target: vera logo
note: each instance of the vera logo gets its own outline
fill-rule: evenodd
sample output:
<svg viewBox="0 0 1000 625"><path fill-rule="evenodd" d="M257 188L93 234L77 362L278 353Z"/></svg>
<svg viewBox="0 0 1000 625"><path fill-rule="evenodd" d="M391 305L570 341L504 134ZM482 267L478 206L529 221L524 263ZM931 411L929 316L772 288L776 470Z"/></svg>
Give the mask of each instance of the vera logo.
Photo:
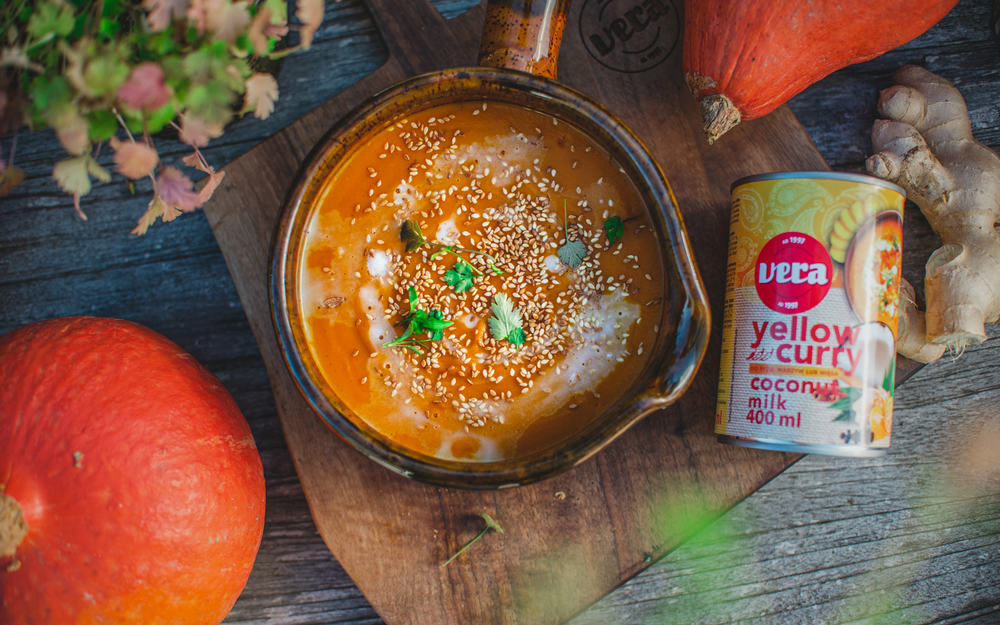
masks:
<svg viewBox="0 0 1000 625"><path fill-rule="evenodd" d="M805 233L790 232L775 236L766 243L757 258L755 280L756 290L762 302L772 310L789 314L808 311L824 299L830 288L833 275L832 260L826 248L815 238Z"/></svg>
<svg viewBox="0 0 1000 625"><path fill-rule="evenodd" d="M681 28L680 17L673 0L586 0L582 8L579 23L580 35L590 55L601 64L616 71L631 73L645 71L659 64L670 55L678 43Z"/></svg>

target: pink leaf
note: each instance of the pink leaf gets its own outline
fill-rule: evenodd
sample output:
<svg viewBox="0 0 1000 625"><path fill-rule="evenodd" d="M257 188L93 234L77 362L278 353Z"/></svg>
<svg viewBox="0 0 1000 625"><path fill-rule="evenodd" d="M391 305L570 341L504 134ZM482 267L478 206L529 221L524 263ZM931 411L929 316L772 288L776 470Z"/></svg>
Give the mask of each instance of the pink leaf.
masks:
<svg viewBox="0 0 1000 625"><path fill-rule="evenodd" d="M148 144L131 141L123 142L112 136L110 144L115 151L113 159L115 163L117 171L128 178L135 180L151 174L159 160L156 150Z"/></svg>
<svg viewBox="0 0 1000 625"><path fill-rule="evenodd" d="M298 0L295 16L302 22L300 33L302 47L308 49L316 32L324 17L324 4L323 0Z"/></svg>
<svg viewBox="0 0 1000 625"><path fill-rule="evenodd" d="M250 76L245 83L244 110L253 110L256 117L260 119L266 119L274 111L274 104L278 97L278 84L271 74L258 72Z"/></svg>
<svg viewBox="0 0 1000 625"><path fill-rule="evenodd" d="M153 31L162 31L166 29L172 21L183 18L188 6L188 0L143 0L143 7L148 10L147 20L150 26Z"/></svg>
<svg viewBox="0 0 1000 625"><path fill-rule="evenodd" d="M182 125L179 133L179 137L183 142L196 147L203 147L207 145L211 139L221 136L223 132L223 128L222 124L216 123L209 123L193 115L187 114L182 116Z"/></svg>
<svg viewBox="0 0 1000 625"><path fill-rule="evenodd" d="M191 180L176 168L169 166L163 168L156 181L155 194L162 202L164 206L161 218L165 221L169 221L176 217L176 212L190 212L198 208L201 204L198 194L193 191L193 184Z"/></svg>
<svg viewBox="0 0 1000 625"><path fill-rule="evenodd" d="M123 104L132 108L153 111L163 107L168 103L172 95L171 88L166 84L163 72L158 64L151 62L144 62L133 68L128 78L118 89L118 97Z"/></svg>

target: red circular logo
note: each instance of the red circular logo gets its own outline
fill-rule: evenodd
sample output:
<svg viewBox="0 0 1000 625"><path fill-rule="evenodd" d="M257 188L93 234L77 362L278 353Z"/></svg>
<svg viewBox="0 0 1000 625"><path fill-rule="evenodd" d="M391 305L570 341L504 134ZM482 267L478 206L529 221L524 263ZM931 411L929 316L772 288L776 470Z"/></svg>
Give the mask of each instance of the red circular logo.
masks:
<svg viewBox="0 0 1000 625"><path fill-rule="evenodd" d="M757 258L755 277L756 290L762 302L774 311L791 314L808 311L824 299L830 288L833 276L831 258L826 248L815 238L805 233L789 232L774 237L766 243Z"/></svg>

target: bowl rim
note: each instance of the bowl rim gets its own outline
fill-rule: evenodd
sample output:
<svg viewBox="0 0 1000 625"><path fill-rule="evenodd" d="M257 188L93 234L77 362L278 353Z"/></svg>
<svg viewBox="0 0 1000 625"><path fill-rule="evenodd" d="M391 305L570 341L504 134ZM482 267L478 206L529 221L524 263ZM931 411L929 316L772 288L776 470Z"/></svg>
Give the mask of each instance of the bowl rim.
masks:
<svg viewBox="0 0 1000 625"><path fill-rule="evenodd" d="M297 387L317 416L334 432L356 450L394 472L429 484L470 489L491 489L528 484L558 474L590 458L649 412L673 403L689 386L706 351L710 322L708 301L687 237L680 211L664 174L639 138L615 115L583 93L549 79L515 70L477 67L451 69L421 74L396 84L368 98L335 123L305 159L283 205L270 251L269 291L273 323L286 367ZM289 280L298 280L287 272L295 269L301 225L311 213L311 198L356 143L404 114L416 112L437 103L435 97L463 100L481 99L488 101L506 93L523 94L534 102L572 109L606 132L614 147L584 127L579 129L621 161L624 155L637 176L629 174L644 200L656 202L649 213L662 212L664 279L670 281L671 305L662 307L665 320L668 315L674 326L671 333L658 332L657 343L676 333L672 344L663 347L674 360L644 392L636 391L615 403L616 415L602 414L582 429L582 434L561 441L561 445L577 442L569 447L550 447L514 461L470 462L452 461L416 454L377 432L361 418L352 419L337 408L311 374L303 353L310 351L297 330L298 302L289 299ZM628 410L621 409L625 398L633 401ZM662 365L654 368L652 355L646 369L664 369ZM386 120L378 116L398 110ZM456 98L451 88L465 96Z"/></svg>

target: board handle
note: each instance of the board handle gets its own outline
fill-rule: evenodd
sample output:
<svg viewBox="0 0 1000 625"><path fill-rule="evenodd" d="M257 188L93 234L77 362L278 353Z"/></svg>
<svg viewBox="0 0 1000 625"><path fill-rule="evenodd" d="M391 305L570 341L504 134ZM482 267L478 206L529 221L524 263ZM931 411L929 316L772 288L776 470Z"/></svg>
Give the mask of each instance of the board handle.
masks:
<svg viewBox="0 0 1000 625"><path fill-rule="evenodd" d="M482 66L515 69L550 78L555 80L558 54L566 21L570 0L487 0L486 15L478 62Z"/></svg>

